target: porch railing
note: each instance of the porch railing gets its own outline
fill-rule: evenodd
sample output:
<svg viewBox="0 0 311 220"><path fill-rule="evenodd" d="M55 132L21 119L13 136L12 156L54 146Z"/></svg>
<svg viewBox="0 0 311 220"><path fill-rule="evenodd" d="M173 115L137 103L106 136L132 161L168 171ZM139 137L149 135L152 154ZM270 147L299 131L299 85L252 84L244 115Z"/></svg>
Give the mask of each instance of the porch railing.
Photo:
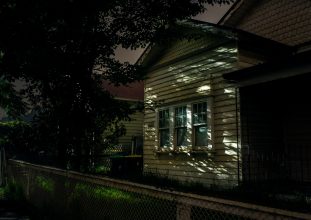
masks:
<svg viewBox="0 0 311 220"><path fill-rule="evenodd" d="M247 146L242 149L243 154L242 158L243 170L243 181L248 183L252 183L275 182L282 182L282 185L287 184L295 184L300 186L307 185L311 183L311 146L302 144L288 144L285 148L278 151L270 149L263 150L258 146L256 150L254 149L248 149Z"/></svg>

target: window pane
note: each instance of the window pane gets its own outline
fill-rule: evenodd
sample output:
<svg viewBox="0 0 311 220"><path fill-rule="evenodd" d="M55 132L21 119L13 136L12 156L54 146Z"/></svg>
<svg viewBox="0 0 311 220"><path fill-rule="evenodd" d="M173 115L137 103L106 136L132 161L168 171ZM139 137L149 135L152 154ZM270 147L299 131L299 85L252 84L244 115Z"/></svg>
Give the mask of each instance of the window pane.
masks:
<svg viewBox="0 0 311 220"><path fill-rule="evenodd" d="M177 135L176 133L177 137L176 136L177 140L177 146L186 146L187 144L187 137L186 139L187 129L185 128L177 128L176 131Z"/></svg>
<svg viewBox="0 0 311 220"><path fill-rule="evenodd" d="M193 124L203 124L207 123L207 103L205 102L201 102L203 103L199 103L193 104Z"/></svg>
<svg viewBox="0 0 311 220"><path fill-rule="evenodd" d="M194 127L195 131L195 146L207 146L208 144L208 133L207 126L205 125L201 126L196 126Z"/></svg>
<svg viewBox="0 0 311 220"><path fill-rule="evenodd" d="M160 147L168 147L169 145L169 129L164 129L160 130Z"/></svg>
<svg viewBox="0 0 311 220"><path fill-rule="evenodd" d="M175 108L175 127L185 127L187 122L186 106L181 106L183 107L179 107Z"/></svg>
<svg viewBox="0 0 311 220"><path fill-rule="evenodd" d="M163 110L159 111L159 128L165 128L169 127L169 110L167 109L165 110Z"/></svg>

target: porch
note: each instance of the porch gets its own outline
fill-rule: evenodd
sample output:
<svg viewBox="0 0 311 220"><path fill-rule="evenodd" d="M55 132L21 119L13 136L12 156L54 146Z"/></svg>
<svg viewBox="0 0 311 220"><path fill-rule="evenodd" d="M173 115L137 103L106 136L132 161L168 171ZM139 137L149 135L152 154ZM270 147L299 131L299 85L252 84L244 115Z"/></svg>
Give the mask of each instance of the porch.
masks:
<svg viewBox="0 0 311 220"><path fill-rule="evenodd" d="M249 184L275 183L279 187L291 186L300 187L309 187L311 180L311 118L310 87L311 77L309 73L303 75L242 87L240 89L241 118L242 156L242 160L243 182Z"/></svg>

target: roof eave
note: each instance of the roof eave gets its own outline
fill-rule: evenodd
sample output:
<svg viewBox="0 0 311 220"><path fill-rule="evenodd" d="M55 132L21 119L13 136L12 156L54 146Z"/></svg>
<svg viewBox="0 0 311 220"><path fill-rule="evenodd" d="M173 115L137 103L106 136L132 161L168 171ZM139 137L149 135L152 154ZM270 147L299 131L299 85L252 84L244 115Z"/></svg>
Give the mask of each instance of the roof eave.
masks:
<svg viewBox="0 0 311 220"><path fill-rule="evenodd" d="M223 78L226 80L236 84L237 87L251 85L274 80L282 78L286 78L292 76L299 75L310 72L311 68L311 51L300 53L301 54L292 55L282 59L272 61L247 68L224 74L223 73Z"/></svg>

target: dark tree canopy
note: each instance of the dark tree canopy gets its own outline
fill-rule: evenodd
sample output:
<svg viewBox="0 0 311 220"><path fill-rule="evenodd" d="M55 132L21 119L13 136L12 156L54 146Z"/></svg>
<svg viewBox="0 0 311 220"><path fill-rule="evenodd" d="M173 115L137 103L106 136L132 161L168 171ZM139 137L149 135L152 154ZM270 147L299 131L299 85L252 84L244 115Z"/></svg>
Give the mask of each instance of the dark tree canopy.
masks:
<svg viewBox="0 0 311 220"><path fill-rule="evenodd" d="M11 84L18 79L26 82L26 87L20 94L22 98L27 98L29 106L35 109L35 116L32 123L33 131L33 145L47 146L60 156L64 164L68 162L68 158L73 155L78 158L84 154L88 154L94 146L98 146L104 143L102 134L105 129L117 126L118 121L128 119L128 115L131 111L128 105L113 99L109 93L103 87L101 81L105 79L116 85L125 84L142 79L144 73L138 66L119 62L114 57L114 51L118 45L134 49L162 39L166 26L178 20L189 18L204 10L204 3L229 3L229 0L96 0L89 1L82 0L0 0L0 25L1 29L0 42L0 90L6 90L8 95L0 97L0 105L5 106L19 106L10 116L16 116L25 112L25 106L17 104L20 100L17 95L12 93ZM13 105L6 101L17 102Z"/></svg>

